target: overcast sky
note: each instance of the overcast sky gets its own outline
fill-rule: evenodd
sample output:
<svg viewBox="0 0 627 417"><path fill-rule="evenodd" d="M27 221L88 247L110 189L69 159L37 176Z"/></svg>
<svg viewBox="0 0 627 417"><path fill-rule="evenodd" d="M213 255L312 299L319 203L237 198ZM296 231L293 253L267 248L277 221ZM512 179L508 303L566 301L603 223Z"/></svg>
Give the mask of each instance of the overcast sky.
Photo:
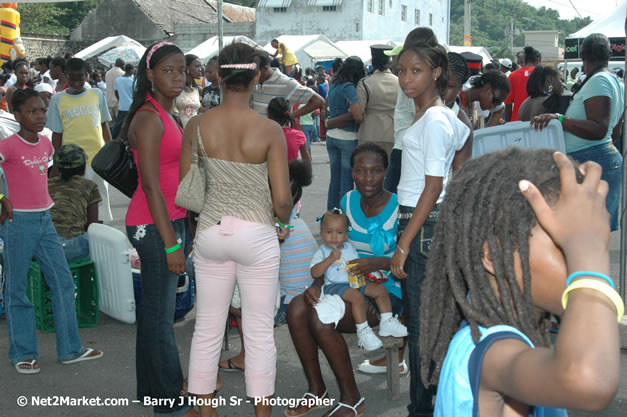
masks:
<svg viewBox="0 0 627 417"><path fill-rule="evenodd" d="M557 10L559 12L562 19L570 19L578 16L575 8L578 10L582 17L590 16L594 20L609 13L626 0L569 0L543 0L523 0L527 3L535 7L539 7L543 6Z"/></svg>

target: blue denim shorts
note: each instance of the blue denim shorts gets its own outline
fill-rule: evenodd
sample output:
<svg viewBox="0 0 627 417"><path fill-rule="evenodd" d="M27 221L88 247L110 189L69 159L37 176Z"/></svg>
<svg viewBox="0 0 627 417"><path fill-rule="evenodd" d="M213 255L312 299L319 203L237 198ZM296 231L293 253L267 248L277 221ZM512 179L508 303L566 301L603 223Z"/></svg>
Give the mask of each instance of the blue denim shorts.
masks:
<svg viewBox="0 0 627 417"><path fill-rule="evenodd" d="M334 284L324 284L324 293L330 295L339 295L341 298L347 290L351 288L348 283L338 283ZM365 295L365 290L368 284L367 282L364 287L356 288L362 295Z"/></svg>
<svg viewBox="0 0 627 417"><path fill-rule="evenodd" d="M329 284L324 286L324 293L330 295L338 295L342 297L345 291L350 288L349 284L345 284ZM392 308L392 313L399 316L402 314L404 309L402 300L393 294L388 293L391 302ZM365 295L365 290L368 284L367 282L366 286L361 287L357 289L365 298L372 306L375 312L379 315L379 311L375 301L372 298Z"/></svg>

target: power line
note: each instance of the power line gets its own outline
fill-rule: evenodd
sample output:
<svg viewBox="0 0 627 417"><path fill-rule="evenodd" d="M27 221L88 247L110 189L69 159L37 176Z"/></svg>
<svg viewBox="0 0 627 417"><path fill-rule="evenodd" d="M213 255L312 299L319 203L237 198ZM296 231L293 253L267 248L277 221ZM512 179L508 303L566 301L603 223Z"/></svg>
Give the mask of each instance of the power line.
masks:
<svg viewBox="0 0 627 417"><path fill-rule="evenodd" d="M571 0L568 0L571 5L576 12L580 18L582 18L581 14L579 12L572 2Z"/></svg>

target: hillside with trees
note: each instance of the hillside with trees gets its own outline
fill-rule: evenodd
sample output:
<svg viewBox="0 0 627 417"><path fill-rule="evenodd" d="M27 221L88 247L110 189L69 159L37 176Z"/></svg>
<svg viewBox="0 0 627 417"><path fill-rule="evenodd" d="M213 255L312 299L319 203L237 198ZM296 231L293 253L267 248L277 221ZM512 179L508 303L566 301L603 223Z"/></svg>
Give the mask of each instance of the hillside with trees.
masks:
<svg viewBox="0 0 627 417"><path fill-rule="evenodd" d="M568 20L560 19L559 14L556 10L544 7L535 8L525 3L521 0L472 0L471 7L471 33L473 40L473 45L487 47L492 55L502 57L508 56L513 57L512 50L512 36L514 52L524 48L524 30L560 30L560 41L562 46L566 36L577 31L591 22L590 17ZM464 0L451 0L451 31L449 43L453 45L463 45L464 17ZM511 29L513 23L513 37Z"/></svg>

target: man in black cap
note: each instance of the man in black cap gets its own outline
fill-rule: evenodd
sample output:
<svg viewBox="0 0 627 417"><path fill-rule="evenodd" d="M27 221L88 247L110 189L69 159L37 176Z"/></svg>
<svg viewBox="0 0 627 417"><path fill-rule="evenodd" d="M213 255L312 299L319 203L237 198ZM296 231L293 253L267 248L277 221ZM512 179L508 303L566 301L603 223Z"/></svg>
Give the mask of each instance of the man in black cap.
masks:
<svg viewBox="0 0 627 417"><path fill-rule="evenodd" d="M369 142L375 142L386 151L389 158L394 144L394 113L399 86L398 79L390 70L390 57L383 53L394 48L388 45L371 45L371 50L373 73L358 82L356 89L359 102L363 116L363 121L360 125L358 133L358 144Z"/></svg>
<svg viewBox="0 0 627 417"><path fill-rule="evenodd" d="M482 64L483 60L482 56L471 52L464 52L460 54L466 59L468 67L470 71L470 76L479 75L482 71Z"/></svg>

